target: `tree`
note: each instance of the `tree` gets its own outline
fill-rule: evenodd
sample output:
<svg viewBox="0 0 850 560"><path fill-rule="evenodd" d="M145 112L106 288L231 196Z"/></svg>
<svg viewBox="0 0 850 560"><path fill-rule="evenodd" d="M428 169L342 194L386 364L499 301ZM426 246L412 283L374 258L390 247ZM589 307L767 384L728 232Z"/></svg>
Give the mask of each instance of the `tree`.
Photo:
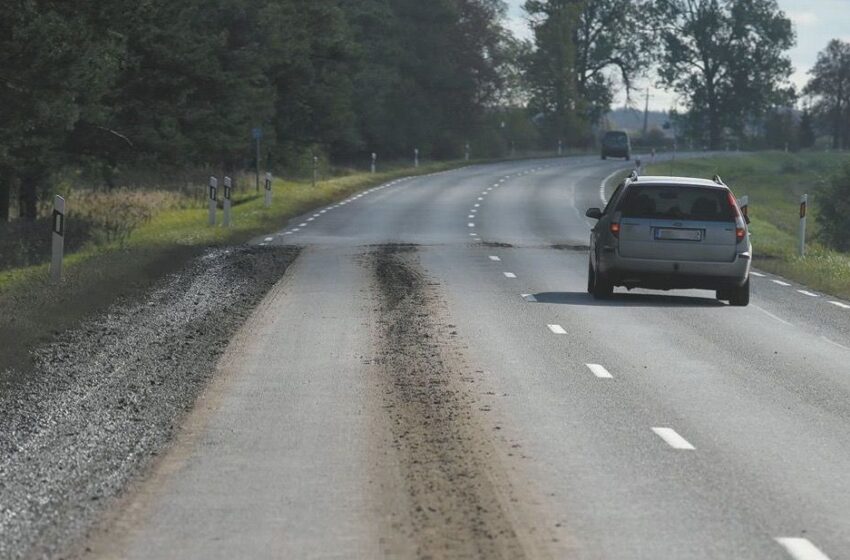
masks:
<svg viewBox="0 0 850 560"><path fill-rule="evenodd" d="M648 16L650 12L647 2L643 0L595 0L582 3L573 35L578 93L583 99L587 108L589 121L594 125L609 111L615 91L615 85L609 71L615 70L629 96L634 79L648 68L651 61L652 47L649 32L651 20Z"/></svg>
<svg viewBox="0 0 850 560"><path fill-rule="evenodd" d="M545 141L550 144L565 138L572 143L583 135L586 124L578 115L585 113L583 101L579 95L574 38L583 3L576 0L526 0L525 9L529 14L536 48L530 57L527 73L531 98L530 105L532 111L541 113L545 119Z"/></svg>
<svg viewBox="0 0 850 560"><path fill-rule="evenodd" d="M805 149L809 149L815 147L816 139L812 115L807 106L804 110L800 118L797 135L800 148Z"/></svg>
<svg viewBox="0 0 850 560"><path fill-rule="evenodd" d="M832 40L824 50L819 53L816 64L809 72L812 77L803 92L816 98L813 109L822 119L828 123L831 130L834 149L845 149L850 147L850 43L839 40Z"/></svg>
<svg viewBox="0 0 850 560"><path fill-rule="evenodd" d="M69 134L81 117L99 113L103 93L109 86L120 61L121 38L110 34L102 35L91 25L91 15L97 11L97 1L83 1L70 4L62 1L36 0L17 1L1 0L0 5L0 65L4 76L0 83L0 168L7 172L2 179L4 186L0 193L5 200L0 205L8 212L9 180L13 177L20 186L19 203L21 218L36 219L39 189L43 189L49 176L68 160L64 148Z"/></svg>
<svg viewBox="0 0 850 560"><path fill-rule="evenodd" d="M726 128L741 136L749 119L762 116L771 106L787 103L792 94L787 81L792 69L786 51L794 45L795 37L790 20L779 10L776 0L655 0L653 14L663 49L660 55L659 74L662 84L673 89L685 100L696 128L703 128L709 147L720 149Z"/></svg>

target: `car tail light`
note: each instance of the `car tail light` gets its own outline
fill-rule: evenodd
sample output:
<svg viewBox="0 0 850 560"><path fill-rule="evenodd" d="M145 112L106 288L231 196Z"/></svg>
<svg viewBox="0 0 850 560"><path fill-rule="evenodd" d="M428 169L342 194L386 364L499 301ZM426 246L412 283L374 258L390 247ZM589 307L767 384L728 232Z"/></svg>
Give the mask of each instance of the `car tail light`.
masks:
<svg viewBox="0 0 850 560"><path fill-rule="evenodd" d="M617 222L612 222L610 225L610 231L614 236L615 238L619 238L620 228L620 224Z"/></svg>
<svg viewBox="0 0 850 560"><path fill-rule="evenodd" d="M727 191L727 199L734 219L736 224L736 239L740 244L746 237L746 224L737 203L737 201L731 191Z"/></svg>

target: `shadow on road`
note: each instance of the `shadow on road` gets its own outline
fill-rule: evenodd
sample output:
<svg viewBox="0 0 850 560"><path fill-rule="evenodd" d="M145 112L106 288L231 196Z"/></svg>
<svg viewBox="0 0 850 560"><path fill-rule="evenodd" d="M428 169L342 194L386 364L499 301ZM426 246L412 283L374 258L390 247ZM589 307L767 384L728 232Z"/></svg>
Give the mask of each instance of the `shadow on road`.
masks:
<svg viewBox="0 0 850 560"><path fill-rule="evenodd" d="M585 292L544 292L533 295L537 303L613 307L724 307L725 304L713 298L659 294L629 293L615 292L611 298L606 300L597 300Z"/></svg>

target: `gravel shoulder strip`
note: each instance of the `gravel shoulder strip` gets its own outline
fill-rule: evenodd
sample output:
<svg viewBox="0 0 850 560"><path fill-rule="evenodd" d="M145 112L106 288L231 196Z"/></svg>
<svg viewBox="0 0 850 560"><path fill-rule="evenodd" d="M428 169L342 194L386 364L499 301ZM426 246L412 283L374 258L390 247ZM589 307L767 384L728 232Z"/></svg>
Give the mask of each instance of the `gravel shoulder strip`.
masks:
<svg viewBox="0 0 850 560"><path fill-rule="evenodd" d="M390 446L395 452L407 500L389 498L388 502L407 505L408 511L395 513L396 520L411 526L401 530L412 540L418 558L523 558L529 556L513 523L506 497L511 491L497 482L506 478L496 455L490 435L481 427L474 414L473 373L465 362L453 326L439 319L446 314L434 285L421 273L414 247L388 246L376 250L372 255L378 320L376 327L377 374L383 387L383 411L392 436Z"/></svg>
<svg viewBox="0 0 850 560"><path fill-rule="evenodd" d="M60 558L96 524L98 516L147 465L162 450L215 371L215 367L233 335L298 254L297 249L239 247L230 249L212 249L166 279L142 298L113 305L108 312L62 334L56 341L34 350L35 370L20 384L5 387L0 399L0 558Z"/></svg>

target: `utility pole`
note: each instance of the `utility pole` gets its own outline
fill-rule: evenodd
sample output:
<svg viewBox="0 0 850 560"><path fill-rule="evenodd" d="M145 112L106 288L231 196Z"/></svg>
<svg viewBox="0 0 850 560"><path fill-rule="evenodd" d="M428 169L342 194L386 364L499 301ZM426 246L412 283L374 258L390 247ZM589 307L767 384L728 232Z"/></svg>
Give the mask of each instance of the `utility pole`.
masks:
<svg viewBox="0 0 850 560"><path fill-rule="evenodd" d="M644 116L643 128L642 135L645 140L648 132L649 109L650 91L650 86L647 86L646 95L645 109Z"/></svg>

